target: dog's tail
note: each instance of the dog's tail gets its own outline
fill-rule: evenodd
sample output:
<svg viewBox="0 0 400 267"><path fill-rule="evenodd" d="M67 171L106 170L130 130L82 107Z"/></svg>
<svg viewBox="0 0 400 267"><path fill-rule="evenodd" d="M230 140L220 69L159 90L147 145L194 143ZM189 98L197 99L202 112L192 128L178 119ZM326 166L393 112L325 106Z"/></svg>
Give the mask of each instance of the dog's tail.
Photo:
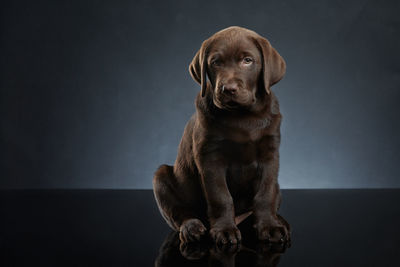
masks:
<svg viewBox="0 0 400 267"><path fill-rule="evenodd" d="M235 216L235 224L238 225L253 213L254 212L251 211L247 212L237 216Z"/></svg>

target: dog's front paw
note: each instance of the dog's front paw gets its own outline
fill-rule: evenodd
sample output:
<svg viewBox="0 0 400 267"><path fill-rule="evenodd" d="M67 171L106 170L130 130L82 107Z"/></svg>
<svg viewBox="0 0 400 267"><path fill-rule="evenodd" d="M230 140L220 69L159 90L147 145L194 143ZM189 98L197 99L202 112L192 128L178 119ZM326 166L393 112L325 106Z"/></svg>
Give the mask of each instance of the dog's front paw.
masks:
<svg viewBox="0 0 400 267"><path fill-rule="evenodd" d="M214 243L221 245L232 244L236 244L240 243L241 239L241 234L239 229L233 224L223 224L221 225L216 225L211 228L210 233L211 238L216 242Z"/></svg>
<svg viewBox="0 0 400 267"><path fill-rule="evenodd" d="M278 217L270 217L266 219L261 220L254 225L257 235L258 239L263 241L267 241L275 243L275 242L279 242L283 243L290 242L290 230L288 224L284 221L279 218L281 218L278 214Z"/></svg>
<svg viewBox="0 0 400 267"><path fill-rule="evenodd" d="M198 219L192 218L194 219L189 219L183 222L180 228L179 233L180 231L179 236L180 240L184 243L196 241L200 241L201 237L205 235L206 231L206 228L202 222Z"/></svg>

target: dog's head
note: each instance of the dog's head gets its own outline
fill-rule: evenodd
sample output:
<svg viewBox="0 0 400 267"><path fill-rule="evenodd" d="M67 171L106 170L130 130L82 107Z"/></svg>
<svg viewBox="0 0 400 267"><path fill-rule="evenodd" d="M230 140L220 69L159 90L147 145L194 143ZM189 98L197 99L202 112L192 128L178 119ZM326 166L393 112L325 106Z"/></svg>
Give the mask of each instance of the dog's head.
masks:
<svg viewBox="0 0 400 267"><path fill-rule="evenodd" d="M253 31L244 28L233 26L218 32L203 42L201 47L193 59L189 67L190 74L201 86L201 95L204 97L207 92L207 76L211 84L211 91L214 104L221 109L232 109L238 107L247 107L251 106L256 102L257 92L270 94L270 87L274 84L281 80L285 73L286 65L283 59L267 40Z"/></svg>

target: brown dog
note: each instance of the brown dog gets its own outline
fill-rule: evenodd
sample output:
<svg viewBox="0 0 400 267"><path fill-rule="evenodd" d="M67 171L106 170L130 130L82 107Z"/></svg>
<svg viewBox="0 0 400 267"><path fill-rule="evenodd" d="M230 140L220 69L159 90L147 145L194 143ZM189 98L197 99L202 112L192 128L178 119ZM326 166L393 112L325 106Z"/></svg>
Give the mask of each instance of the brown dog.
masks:
<svg viewBox="0 0 400 267"><path fill-rule="evenodd" d="M180 239L184 242L199 240L209 228L210 236L219 244L236 244L242 239L237 224L251 213L254 218L254 227L259 239L274 242L284 242L290 239L289 226L283 218L277 214L280 203L280 189L277 181L279 164L280 128L281 116L277 99L269 88L284 76L286 66L283 59L265 38L250 30L238 27L230 27L215 34L204 42L190 64L189 71L194 80L201 84L201 90L196 99L196 112L186 125L174 166L161 165L156 172L153 181L154 191L157 203L164 218L172 228L180 232Z"/></svg>

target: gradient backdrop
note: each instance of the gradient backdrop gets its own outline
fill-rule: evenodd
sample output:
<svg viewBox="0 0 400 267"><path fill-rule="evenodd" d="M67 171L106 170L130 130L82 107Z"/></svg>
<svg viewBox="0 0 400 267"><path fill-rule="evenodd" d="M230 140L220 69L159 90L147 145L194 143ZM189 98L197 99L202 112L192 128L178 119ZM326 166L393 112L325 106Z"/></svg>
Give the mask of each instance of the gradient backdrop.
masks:
<svg viewBox="0 0 400 267"><path fill-rule="evenodd" d="M281 188L343 188L400 187L400 15L400 1L357 0L315 1L205 1L14 1L2 0L0 4L0 125L0 188L151 188L153 171L162 163L173 164L184 125L194 111L193 101L199 89L188 73L188 66L202 41L217 31L232 25L247 27L266 37L285 59L288 67L286 77L272 89L279 97L283 116L280 181Z"/></svg>

